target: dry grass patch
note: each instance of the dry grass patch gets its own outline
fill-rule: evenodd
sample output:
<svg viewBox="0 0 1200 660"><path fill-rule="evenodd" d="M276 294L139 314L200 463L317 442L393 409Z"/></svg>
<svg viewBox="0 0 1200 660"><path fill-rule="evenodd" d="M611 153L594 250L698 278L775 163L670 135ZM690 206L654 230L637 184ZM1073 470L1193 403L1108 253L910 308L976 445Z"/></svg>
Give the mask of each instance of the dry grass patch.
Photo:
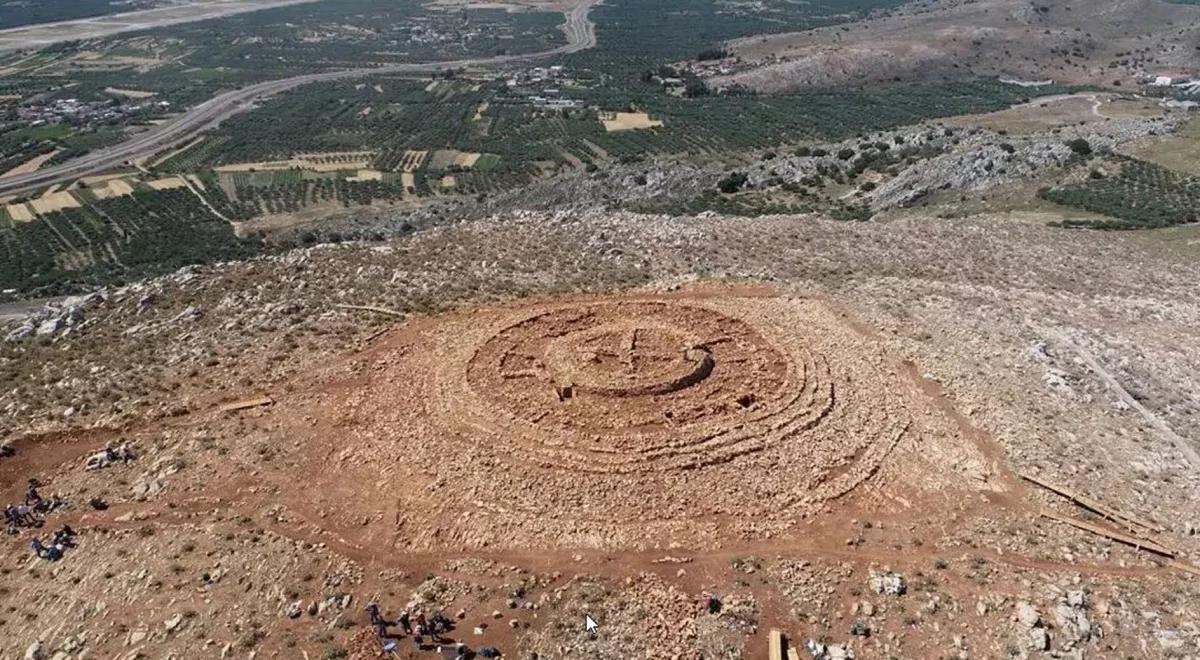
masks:
<svg viewBox="0 0 1200 660"><path fill-rule="evenodd" d="M444 170L452 166L468 169L472 168L480 158L482 154L471 152L464 152L448 149L434 151L429 163L429 168L435 170Z"/></svg>
<svg viewBox="0 0 1200 660"><path fill-rule="evenodd" d="M300 169L316 172L334 172L344 170L353 170L368 169L375 156L375 151L348 151L346 152L333 152L298 154L289 159L283 160L237 163L219 166L213 169L218 173L230 173L260 171L278 171L292 169Z"/></svg>
<svg viewBox="0 0 1200 660"><path fill-rule="evenodd" d="M606 131L611 132L654 128L663 126L663 121L652 119L646 112L611 112L600 114L600 120Z"/></svg>
<svg viewBox="0 0 1200 660"><path fill-rule="evenodd" d="M229 164L216 167L214 171L221 174L230 173L261 171L272 171L292 169L298 167L295 160L282 160L280 161L265 161L242 163Z"/></svg>
<svg viewBox="0 0 1200 660"><path fill-rule="evenodd" d="M1098 108L1098 112L1105 117L1115 119L1142 119L1160 117L1165 114L1165 109L1154 100L1141 98L1114 98L1106 101Z"/></svg>
<svg viewBox="0 0 1200 660"><path fill-rule="evenodd" d="M16 222L29 222L35 220L35 215L26 204L11 204L6 206L6 210L11 219Z"/></svg>
<svg viewBox="0 0 1200 660"><path fill-rule="evenodd" d="M360 169L355 176L347 177L346 181L354 182L383 181L383 172L375 170L365 169Z"/></svg>
<svg viewBox="0 0 1200 660"><path fill-rule="evenodd" d="M0 178L6 178L31 173L37 171L41 166L61 152L61 149L55 149L51 151L32 158L4 173L0 174Z"/></svg>
<svg viewBox="0 0 1200 660"><path fill-rule="evenodd" d="M1096 108L1103 102L1093 95L1073 95L1040 99L999 111L938 120L946 124L963 127L978 127L996 131L1005 131L1015 134L1027 134L1036 133L1064 126L1101 121L1105 118L1098 114Z"/></svg>
<svg viewBox="0 0 1200 660"><path fill-rule="evenodd" d="M133 188L126 180L120 179L115 179L107 182L102 185L91 188L91 191L97 199L105 199L133 194Z"/></svg>
<svg viewBox="0 0 1200 660"><path fill-rule="evenodd" d="M299 168L317 172L329 172L341 170L360 169L367 169L376 155L375 151L349 151L347 152L333 152L301 154L295 156L294 160Z"/></svg>
<svg viewBox="0 0 1200 660"><path fill-rule="evenodd" d="M148 185L155 190L168 190L187 187L187 183L181 178L177 176L173 176L148 182Z"/></svg>
<svg viewBox="0 0 1200 660"><path fill-rule="evenodd" d="M46 214L69 208L77 208L81 206L78 200L69 192L54 192L32 201L29 204L37 215Z"/></svg>
<svg viewBox="0 0 1200 660"><path fill-rule="evenodd" d="M455 159L454 164L467 169L472 168L480 158L481 154L477 153L459 153Z"/></svg>

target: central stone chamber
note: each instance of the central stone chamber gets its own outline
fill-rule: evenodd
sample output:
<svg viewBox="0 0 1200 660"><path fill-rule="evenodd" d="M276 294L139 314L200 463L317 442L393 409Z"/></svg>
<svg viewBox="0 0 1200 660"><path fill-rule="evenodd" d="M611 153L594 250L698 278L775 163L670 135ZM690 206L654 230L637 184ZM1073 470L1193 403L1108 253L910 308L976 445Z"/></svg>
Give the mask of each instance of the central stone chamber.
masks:
<svg viewBox="0 0 1200 660"><path fill-rule="evenodd" d="M549 343L545 353L545 363L549 374L563 399L583 395L618 397L632 397L667 394L698 384L711 374L715 364L712 354L699 337L666 325L635 320L603 324L561 337Z"/></svg>

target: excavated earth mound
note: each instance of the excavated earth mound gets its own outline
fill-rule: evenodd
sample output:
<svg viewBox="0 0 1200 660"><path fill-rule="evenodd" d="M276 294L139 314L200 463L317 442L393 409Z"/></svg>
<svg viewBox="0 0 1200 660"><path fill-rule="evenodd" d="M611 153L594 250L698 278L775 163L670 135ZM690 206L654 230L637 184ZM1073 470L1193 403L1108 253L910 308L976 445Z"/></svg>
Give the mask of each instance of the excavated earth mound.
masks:
<svg viewBox="0 0 1200 660"><path fill-rule="evenodd" d="M756 539L773 536L874 476L900 441L933 442L928 432L914 433L914 419L934 414L902 384L899 366L828 304L820 300L749 295L658 294L561 299L477 309L405 325L356 360L352 377L339 376L322 392L314 423L296 427L312 451L311 485L327 493L369 484L370 495L341 499L352 519L371 517L379 505L394 506L394 536L369 540L411 550L560 546L630 548L677 543L699 548L724 538Z"/></svg>

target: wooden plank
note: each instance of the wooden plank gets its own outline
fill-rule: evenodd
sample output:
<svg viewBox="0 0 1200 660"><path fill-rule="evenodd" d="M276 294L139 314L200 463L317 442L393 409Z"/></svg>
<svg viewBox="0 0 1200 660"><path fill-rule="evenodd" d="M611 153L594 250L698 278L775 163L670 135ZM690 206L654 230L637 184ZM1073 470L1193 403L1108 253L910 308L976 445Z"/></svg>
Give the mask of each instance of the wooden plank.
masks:
<svg viewBox="0 0 1200 660"><path fill-rule="evenodd" d="M1164 531L1162 527L1152 522L1141 519L1135 516L1125 514L1087 496L1070 491L1064 487L1053 484L1033 475L1018 473L1022 478L1043 488L1064 497L1097 514L1117 522L1122 522L1127 526L1139 526L1159 534Z"/></svg>
<svg viewBox="0 0 1200 660"><path fill-rule="evenodd" d="M790 644L787 650L787 660L800 660L800 655L798 649L794 645Z"/></svg>
<svg viewBox="0 0 1200 660"><path fill-rule="evenodd" d="M385 327L378 330L367 337L363 341L363 343L369 343L375 339L382 335L391 329L391 327Z"/></svg>
<svg viewBox="0 0 1200 660"><path fill-rule="evenodd" d="M400 318L404 317L403 313L396 310L375 306L370 306L343 304L338 304L334 306L341 309L367 311L388 315Z"/></svg>
<svg viewBox="0 0 1200 660"><path fill-rule="evenodd" d="M1048 509L1042 509L1041 514L1046 517L1095 534L1141 549L1170 558L1174 558L1176 554L1173 550L1167 548L1153 541L1113 531L1092 523L1062 515Z"/></svg>
<svg viewBox="0 0 1200 660"><path fill-rule="evenodd" d="M783 638L781 630L776 629L771 629L769 635L769 660L783 660Z"/></svg>
<svg viewBox="0 0 1200 660"><path fill-rule="evenodd" d="M268 396L264 396L223 404L218 408L222 412L230 412L249 408L272 405L274 402L272 398Z"/></svg>

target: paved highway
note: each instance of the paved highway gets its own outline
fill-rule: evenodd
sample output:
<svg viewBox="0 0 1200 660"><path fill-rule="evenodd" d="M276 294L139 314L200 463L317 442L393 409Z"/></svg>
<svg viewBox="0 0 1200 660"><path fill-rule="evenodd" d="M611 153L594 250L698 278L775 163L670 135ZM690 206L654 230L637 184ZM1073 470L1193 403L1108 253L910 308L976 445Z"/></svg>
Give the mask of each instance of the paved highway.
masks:
<svg viewBox="0 0 1200 660"><path fill-rule="evenodd" d="M566 45L536 53L425 63L401 64L309 74L259 83L224 93L195 106L184 113L114 146L92 152L56 166L44 168L32 173L0 179L0 195L16 194L102 172L181 144L214 127L230 116L249 109L263 99L306 84L390 73L426 73L453 68L492 66L534 61L595 47L596 39L594 24L589 17L589 10L603 0L579 0L565 15L563 30L566 36Z"/></svg>

